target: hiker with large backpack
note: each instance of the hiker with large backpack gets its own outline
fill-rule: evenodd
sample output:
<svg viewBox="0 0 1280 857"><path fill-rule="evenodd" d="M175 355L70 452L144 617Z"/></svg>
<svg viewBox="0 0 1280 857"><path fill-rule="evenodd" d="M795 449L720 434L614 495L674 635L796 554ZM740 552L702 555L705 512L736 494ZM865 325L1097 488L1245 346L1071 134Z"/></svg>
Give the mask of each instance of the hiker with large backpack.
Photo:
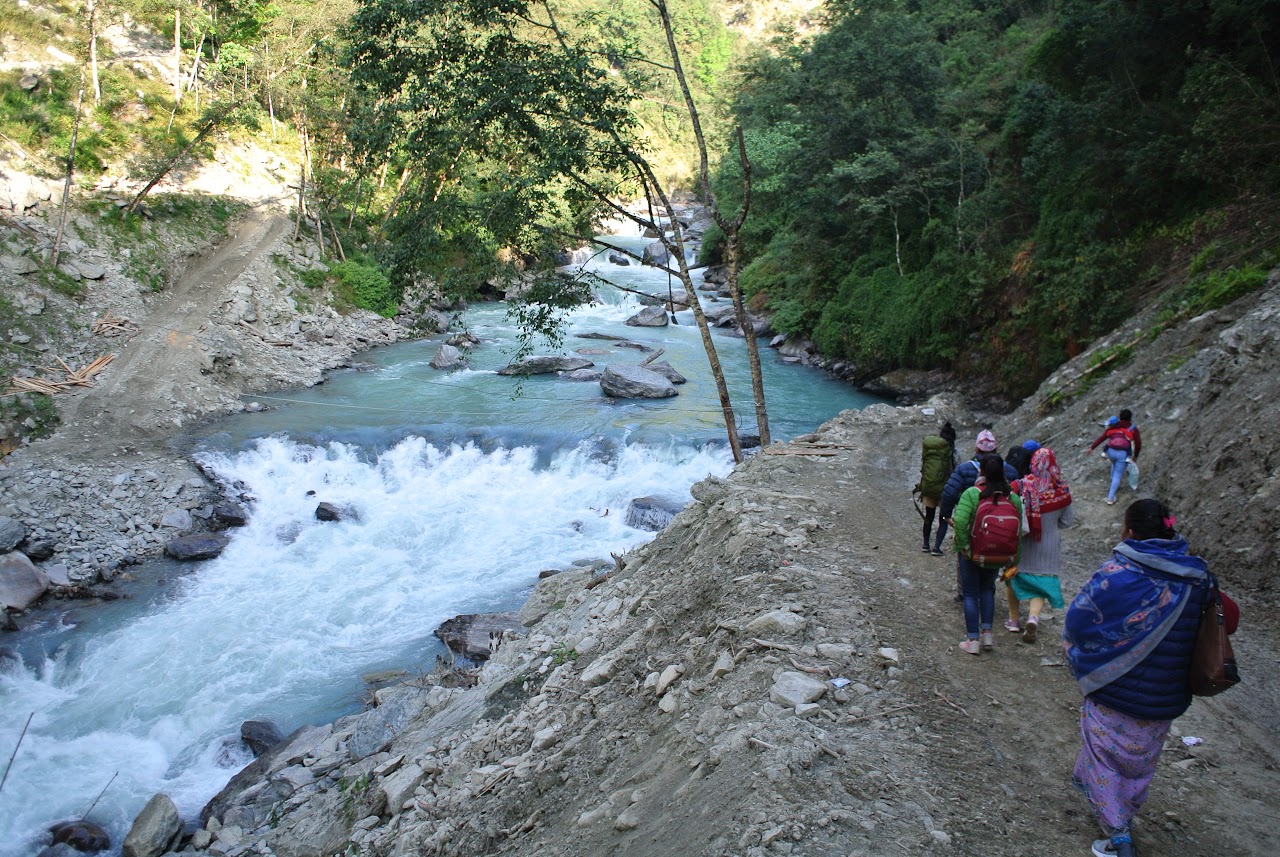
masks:
<svg viewBox="0 0 1280 857"><path fill-rule="evenodd" d="M959 644L962 651L975 655L994 648L993 627L996 577L1001 569L1018 562L1023 519L1021 500L1012 490L1005 474L1005 463L999 455L993 453L981 457L977 483L962 493L953 513L954 539L958 555L967 638Z"/></svg>
<svg viewBox="0 0 1280 857"><path fill-rule="evenodd" d="M979 477L979 463L983 455L997 452L997 441L991 430L983 429L977 436L975 444L975 452L971 460L964 461L954 468L944 487L939 511L940 519L944 525L952 523L951 519L956 506L963 492L974 485ZM961 603L963 599L959 562L957 561L955 602ZM1017 471L1006 462L1004 466L1005 481L1012 482L1019 478Z"/></svg>
<svg viewBox="0 0 1280 857"><path fill-rule="evenodd" d="M938 433L924 437L922 445L920 479L913 492L920 494L923 508L923 530L922 551L937 556L942 556L941 547L947 532L946 520L940 520L936 538L931 551L930 538L934 519L946 482L954 467L954 446L955 432L949 421L940 421Z"/></svg>
<svg viewBox="0 0 1280 857"><path fill-rule="evenodd" d="M1141 450L1141 435L1139 429L1132 422L1132 413L1128 408L1120 411L1118 417L1111 417L1102 433L1087 449L1090 453L1100 445L1105 443L1104 452L1111 464L1111 477L1110 486L1106 502L1112 506L1116 501L1116 493L1120 486L1130 460L1136 462Z"/></svg>

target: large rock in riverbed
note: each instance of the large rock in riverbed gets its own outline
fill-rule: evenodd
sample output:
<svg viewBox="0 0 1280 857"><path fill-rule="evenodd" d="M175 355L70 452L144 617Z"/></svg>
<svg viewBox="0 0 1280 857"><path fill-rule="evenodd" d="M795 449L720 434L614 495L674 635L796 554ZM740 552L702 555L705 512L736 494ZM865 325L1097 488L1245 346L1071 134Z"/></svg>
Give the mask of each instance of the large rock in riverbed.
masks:
<svg viewBox="0 0 1280 857"><path fill-rule="evenodd" d="M123 857L158 857L168 851L176 844L182 833L182 824L177 808L167 795L159 793L152 797L135 820L124 841L122 851Z"/></svg>
<svg viewBox="0 0 1280 857"><path fill-rule="evenodd" d="M601 388L607 395L618 398L664 398L678 395L675 385L663 375L635 364L620 364L607 367L600 380Z"/></svg>
<svg viewBox="0 0 1280 857"><path fill-rule="evenodd" d="M225 548L230 540L228 536L214 533L200 533L180 537L172 540L166 544L164 551L166 555L174 559L183 561L211 559L217 557Z"/></svg>
<svg viewBox="0 0 1280 857"><path fill-rule="evenodd" d="M461 349L446 343L440 345L429 364L432 368L440 370L461 368L465 363L465 358Z"/></svg>
<svg viewBox="0 0 1280 857"><path fill-rule="evenodd" d="M80 852L92 852L105 850L111 847L110 837L105 829L95 823L81 819L55 823L49 830L54 844L63 843Z"/></svg>
<svg viewBox="0 0 1280 857"><path fill-rule="evenodd" d="M591 361L581 357L559 356L532 356L511 364L497 371L498 375L522 375L545 374L560 372L570 372L578 369L589 368L595 364Z"/></svg>
<svg viewBox="0 0 1280 857"><path fill-rule="evenodd" d="M492 613L459 615L442 623L434 633L449 650L463 657L479 662L487 661L504 633L511 631L524 631L519 614L515 612Z"/></svg>
<svg viewBox="0 0 1280 857"><path fill-rule="evenodd" d="M657 327L669 325L669 320L666 312L661 306L650 306L644 308L626 320L625 324L629 326Z"/></svg>
<svg viewBox="0 0 1280 857"><path fill-rule="evenodd" d="M0 555L0 607L25 610L38 600L50 586L49 577L23 554L16 551Z"/></svg>
<svg viewBox="0 0 1280 857"><path fill-rule="evenodd" d="M633 499L627 508L625 522L629 526L646 531L657 532L661 530L683 509L685 504L663 497L648 496Z"/></svg>

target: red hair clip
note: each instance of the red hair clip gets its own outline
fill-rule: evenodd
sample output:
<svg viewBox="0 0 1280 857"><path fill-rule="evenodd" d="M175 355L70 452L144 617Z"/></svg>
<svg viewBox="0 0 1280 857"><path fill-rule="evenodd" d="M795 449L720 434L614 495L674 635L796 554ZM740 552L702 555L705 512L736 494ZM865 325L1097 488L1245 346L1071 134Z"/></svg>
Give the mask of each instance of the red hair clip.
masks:
<svg viewBox="0 0 1280 857"><path fill-rule="evenodd" d="M1162 523L1166 529L1173 530L1176 524L1176 519L1171 515L1164 517Z"/></svg>

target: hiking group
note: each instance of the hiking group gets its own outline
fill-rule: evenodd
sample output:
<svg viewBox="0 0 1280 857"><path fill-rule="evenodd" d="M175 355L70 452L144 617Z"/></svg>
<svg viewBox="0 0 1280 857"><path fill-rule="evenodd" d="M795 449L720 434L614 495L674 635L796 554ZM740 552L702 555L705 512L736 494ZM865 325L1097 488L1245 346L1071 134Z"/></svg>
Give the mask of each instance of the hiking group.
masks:
<svg viewBox="0 0 1280 857"><path fill-rule="evenodd" d="M1085 795L1105 835L1091 844L1093 857L1136 857L1131 823L1146 799L1169 726L1191 706L1193 654L1199 665L1206 623L1215 620L1233 634L1239 621L1239 608L1221 591L1203 559L1191 554L1187 542L1177 533L1175 516L1157 499L1137 499L1124 510L1120 541L1067 607L1061 590L1061 532L1075 523L1071 492L1051 449L1031 439L1000 457L994 434L987 428L977 434L972 459L954 464L955 429L941 420L937 432L923 439L919 493L923 519L922 550L939 557L949 527L957 560L957 600L962 604L966 636L958 647L970 656L994 649L995 582L1004 580L1008 611L1004 627L1027 644L1036 642L1044 608L1065 609L1062 641L1067 663L1084 697L1080 710L1081 747L1071 775L1072 784ZM1127 470L1132 488L1142 439L1128 409L1111 418L1088 452L1105 443L1111 479L1106 501L1111 506ZM939 523L936 537L932 535L935 512Z"/></svg>

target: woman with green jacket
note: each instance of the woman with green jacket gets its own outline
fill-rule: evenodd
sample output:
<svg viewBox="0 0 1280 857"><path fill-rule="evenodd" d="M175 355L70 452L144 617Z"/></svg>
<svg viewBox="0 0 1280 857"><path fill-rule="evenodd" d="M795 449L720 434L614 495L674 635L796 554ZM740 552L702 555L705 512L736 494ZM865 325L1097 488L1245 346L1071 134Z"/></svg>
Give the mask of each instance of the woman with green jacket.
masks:
<svg viewBox="0 0 1280 857"><path fill-rule="evenodd" d="M994 648L993 626L995 581L1000 568L1017 563L1023 518L1020 498L1012 490L1005 476L1004 463L999 455L987 454L979 462L979 477L975 485L962 493L953 514L954 540L959 559L963 607L966 627L966 639L959 644L962 651L975 655Z"/></svg>

